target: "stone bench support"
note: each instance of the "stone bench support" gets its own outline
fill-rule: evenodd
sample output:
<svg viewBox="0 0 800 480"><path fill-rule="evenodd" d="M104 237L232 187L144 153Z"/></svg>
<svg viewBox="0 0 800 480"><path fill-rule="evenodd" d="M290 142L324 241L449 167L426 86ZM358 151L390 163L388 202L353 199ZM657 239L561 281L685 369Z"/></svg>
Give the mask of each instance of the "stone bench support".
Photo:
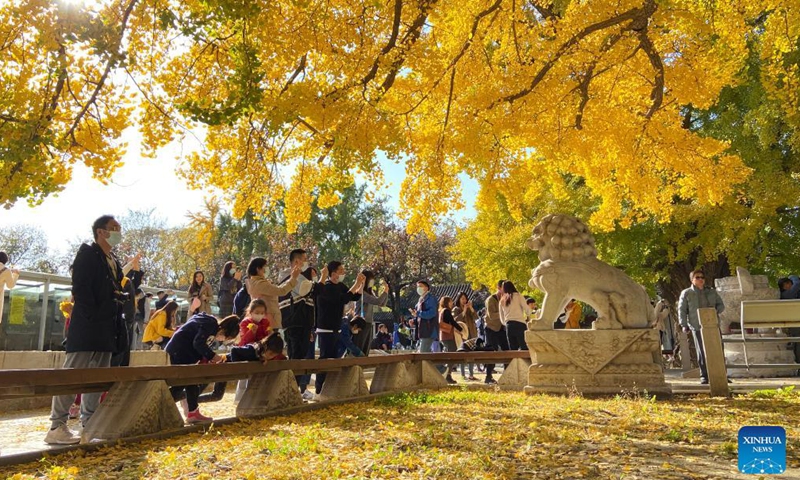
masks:
<svg viewBox="0 0 800 480"><path fill-rule="evenodd" d="M326 401L339 400L360 397L369 395L369 390L363 373L363 369L359 366L350 366L327 374L322 390L319 396L319 401Z"/></svg>
<svg viewBox="0 0 800 480"><path fill-rule="evenodd" d="M288 370L254 375L249 379L246 389L236 408L236 416L242 418L263 416L275 411L281 410L302 405L303 403L293 372Z"/></svg>
<svg viewBox="0 0 800 480"><path fill-rule="evenodd" d="M184 426L184 421L170 393L166 382L159 380L116 383L110 390L82 432L82 441L88 442L94 439L112 440L156 433L168 430L179 429Z"/></svg>

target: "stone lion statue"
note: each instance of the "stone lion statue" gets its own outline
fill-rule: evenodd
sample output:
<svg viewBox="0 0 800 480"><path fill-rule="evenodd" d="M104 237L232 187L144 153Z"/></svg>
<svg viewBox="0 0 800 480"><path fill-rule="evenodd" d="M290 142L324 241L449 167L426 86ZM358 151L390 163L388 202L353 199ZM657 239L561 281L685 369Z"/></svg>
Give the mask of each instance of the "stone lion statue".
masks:
<svg viewBox="0 0 800 480"><path fill-rule="evenodd" d="M529 285L546 293L538 317L529 327L533 329L550 329L571 298L590 304L597 312L599 317L592 327L597 329L646 328L654 321L654 312L645 289L619 270L597 259L595 240L585 224L575 217L563 215L548 215L533 229L533 235L526 244L530 248L539 252L540 264L533 270Z"/></svg>

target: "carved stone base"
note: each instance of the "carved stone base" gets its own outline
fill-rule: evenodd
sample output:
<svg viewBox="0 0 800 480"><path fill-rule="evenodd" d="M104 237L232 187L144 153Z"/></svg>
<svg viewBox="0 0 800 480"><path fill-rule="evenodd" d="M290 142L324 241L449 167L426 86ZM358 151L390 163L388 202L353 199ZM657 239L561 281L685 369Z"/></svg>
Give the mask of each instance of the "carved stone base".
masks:
<svg viewBox="0 0 800 480"><path fill-rule="evenodd" d="M497 382L501 389L519 389L525 387L528 383L528 376L531 363L530 359L514 358L503 372Z"/></svg>
<svg viewBox="0 0 800 480"><path fill-rule="evenodd" d="M165 381L139 381L114 384L83 430L82 441L88 442L94 439L103 440L111 440L155 433L168 430L183 428L184 422L170 393Z"/></svg>
<svg viewBox="0 0 800 480"><path fill-rule="evenodd" d="M263 416L275 411L301 405L303 404L299 389L292 371L281 371L254 375L249 380L236 409L236 417L254 417Z"/></svg>
<svg viewBox="0 0 800 480"><path fill-rule="evenodd" d="M529 393L549 392L554 393L616 394L626 391L645 391L649 394L669 395L672 391L665 381L660 354L660 339L657 331L652 329L624 329L620 330L573 330L527 331L525 335L531 356L532 363L528 371L528 381L525 391Z"/></svg>
<svg viewBox="0 0 800 480"><path fill-rule="evenodd" d="M325 379L322 390L319 397L320 401L325 401L345 399L365 396L369 394L369 390L366 383L362 368L358 366L352 366L333 372L328 373Z"/></svg>

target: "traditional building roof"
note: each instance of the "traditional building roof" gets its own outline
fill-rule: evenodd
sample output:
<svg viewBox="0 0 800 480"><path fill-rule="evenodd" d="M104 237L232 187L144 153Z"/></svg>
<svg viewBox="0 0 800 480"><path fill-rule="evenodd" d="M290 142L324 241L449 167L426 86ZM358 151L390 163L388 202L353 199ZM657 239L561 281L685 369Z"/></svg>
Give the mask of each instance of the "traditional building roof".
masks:
<svg viewBox="0 0 800 480"><path fill-rule="evenodd" d="M483 307L485 300L490 295L486 290L474 291L468 283L461 284L439 285L432 285L431 292L438 300L444 296L449 296L454 300L459 293L463 291L468 295L469 300L473 302L475 309L479 310ZM401 310L405 312L410 308L414 308L420 298L415 289L409 288L401 299L400 304Z"/></svg>

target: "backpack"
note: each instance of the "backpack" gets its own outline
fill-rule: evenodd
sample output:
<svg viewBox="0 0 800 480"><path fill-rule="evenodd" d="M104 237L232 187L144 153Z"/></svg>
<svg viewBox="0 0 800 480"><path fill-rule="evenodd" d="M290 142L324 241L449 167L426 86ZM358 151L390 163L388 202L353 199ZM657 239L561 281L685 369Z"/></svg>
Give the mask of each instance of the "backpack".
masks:
<svg viewBox="0 0 800 480"><path fill-rule="evenodd" d="M233 301L233 314L237 315L238 317L242 318L251 301L251 297L247 291L246 285L243 285L238 291L235 295Z"/></svg>

